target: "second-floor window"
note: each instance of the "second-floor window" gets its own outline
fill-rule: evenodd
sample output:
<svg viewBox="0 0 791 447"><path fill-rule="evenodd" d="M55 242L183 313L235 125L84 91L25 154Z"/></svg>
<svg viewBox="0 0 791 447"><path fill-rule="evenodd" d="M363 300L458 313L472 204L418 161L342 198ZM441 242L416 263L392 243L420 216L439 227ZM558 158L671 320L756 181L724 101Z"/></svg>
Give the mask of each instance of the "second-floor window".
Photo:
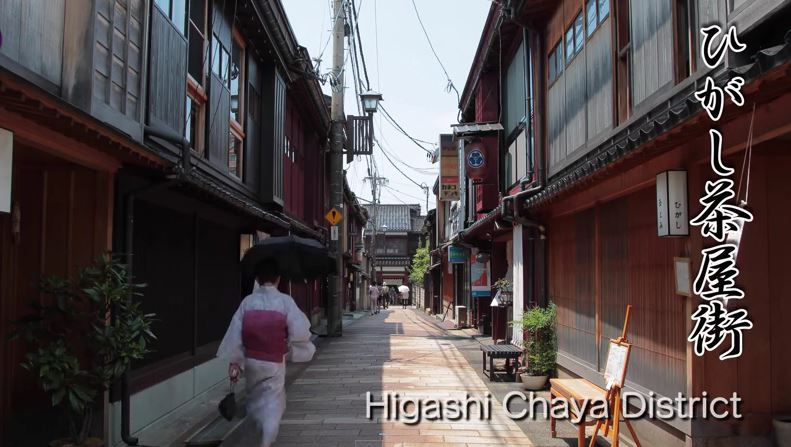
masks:
<svg viewBox="0 0 791 447"><path fill-rule="evenodd" d="M573 58L582 50L584 41L583 28L583 19L581 11L568 28L565 34L566 40L566 63L570 64Z"/></svg>
<svg viewBox="0 0 791 447"><path fill-rule="evenodd" d="M587 0L586 7L586 16L587 36L590 37L599 26L609 16L609 0Z"/></svg>
<svg viewBox="0 0 791 447"><path fill-rule="evenodd" d="M190 143L193 150L201 156L205 156L204 130L207 98L205 91L206 68L205 66L207 45L206 40L206 26L207 4L206 0L190 0L189 4L188 45L188 65L186 115L185 137Z"/></svg>
<svg viewBox="0 0 791 447"><path fill-rule="evenodd" d="M557 44L549 54L548 65L548 76L550 84L556 80L562 73L564 69L564 59L563 52L562 41Z"/></svg>
<svg viewBox="0 0 791 447"><path fill-rule="evenodd" d="M244 110L245 70L244 61L245 50L244 41L239 33L235 29L230 56L229 76L230 102L230 126L228 160L228 171L239 178L243 178L244 132Z"/></svg>
<svg viewBox="0 0 791 447"><path fill-rule="evenodd" d="M155 3L160 9L171 21L180 33L184 34L186 25L186 14L187 10L186 3L187 0L155 0Z"/></svg>

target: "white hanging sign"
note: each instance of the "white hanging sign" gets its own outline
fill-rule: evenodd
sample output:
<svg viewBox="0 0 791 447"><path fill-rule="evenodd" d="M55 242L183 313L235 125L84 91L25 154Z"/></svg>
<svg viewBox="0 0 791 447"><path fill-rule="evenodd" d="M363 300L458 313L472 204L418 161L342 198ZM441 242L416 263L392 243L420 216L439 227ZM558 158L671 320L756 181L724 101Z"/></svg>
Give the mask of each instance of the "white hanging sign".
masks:
<svg viewBox="0 0 791 447"><path fill-rule="evenodd" d="M333 241L337 241L339 238L339 228L337 225L333 225L332 227L331 225L331 240Z"/></svg>
<svg viewBox="0 0 791 447"><path fill-rule="evenodd" d="M0 212L9 213L11 210L11 199L13 160L13 132L6 129L0 129Z"/></svg>
<svg viewBox="0 0 791 447"><path fill-rule="evenodd" d="M678 170L662 172L656 176L657 235L661 237L672 236L689 236L689 225L687 191L687 172Z"/></svg>

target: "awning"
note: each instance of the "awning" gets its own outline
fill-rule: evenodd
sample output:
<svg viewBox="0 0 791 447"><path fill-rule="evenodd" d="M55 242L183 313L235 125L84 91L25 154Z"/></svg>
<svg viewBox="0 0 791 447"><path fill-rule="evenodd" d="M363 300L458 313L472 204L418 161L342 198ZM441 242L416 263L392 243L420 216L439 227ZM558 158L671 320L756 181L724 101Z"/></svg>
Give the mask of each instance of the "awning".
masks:
<svg viewBox="0 0 791 447"><path fill-rule="evenodd" d="M441 263L436 263L431 265L428 270L429 271L433 271L440 267L441 267L442 263L440 262Z"/></svg>
<svg viewBox="0 0 791 447"><path fill-rule="evenodd" d="M498 231L505 231L511 228L510 224L498 229L496 224L498 220L502 215L502 210L499 206L482 218L473 223L472 225L459 233L459 240L463 242L472 243L484 240L488 241L487 234L492 234Z"/></svg>
<svg viewBox="0 0 791 447"><path fill-rule="evenodd" d="M451 125L453 132L454 138L458 138L476 136L483 136L487 134L491 134L503 130L503 126L499 123L464 123L460 124Z"/></svg>

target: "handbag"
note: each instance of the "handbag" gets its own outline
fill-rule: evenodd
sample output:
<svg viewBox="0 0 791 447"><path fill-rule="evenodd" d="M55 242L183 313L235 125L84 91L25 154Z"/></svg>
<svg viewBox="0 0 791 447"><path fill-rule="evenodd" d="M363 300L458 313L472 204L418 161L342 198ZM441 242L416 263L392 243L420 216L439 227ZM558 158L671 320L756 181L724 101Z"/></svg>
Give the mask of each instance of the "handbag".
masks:
<svg viewBox="0 0 791 447"><path fill-rule="evenodd" d="M236 413L236 403L234 389L234 384L232 381L230 384L230 392L219 402L218 409L220 413L226 420L231 421L234 417Z"/></svg>

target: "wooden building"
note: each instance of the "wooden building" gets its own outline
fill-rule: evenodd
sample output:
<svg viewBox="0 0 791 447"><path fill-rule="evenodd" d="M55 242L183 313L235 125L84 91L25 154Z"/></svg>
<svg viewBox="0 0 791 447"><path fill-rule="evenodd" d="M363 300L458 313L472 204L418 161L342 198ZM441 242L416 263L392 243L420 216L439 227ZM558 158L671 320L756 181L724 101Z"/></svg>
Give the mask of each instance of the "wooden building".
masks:
<svg viewBox="0 0 791 447"><path fill-rule="evenodd" d="M647 395L729 396L736 391L743 400L743 420L641 420L636 424L644 445L742 445L749 440L769 439L773 417L791 412L791 391L786 382L791 366L785 351L791 339L783 328L789 292L781 274L791 266L781 254L791 249L791 241L785 231L791 218L783 199L791 186L784 174L791 162L786 143L791 124L785 112L791 100L791 54L786 33L791 27L791 10L783 1L643 0L523 0L492 6L462 97L461 110L465 124L500 123L504 128L488 153L499 156L500 207L484 216L471 203L465 206L475 222L466 222L458 241L491 250L496 260L501 229L512 225L509 255L514 286L514 315L530 305L558 304L558 374L584 377L602 386L608 339L618 335L627 303L633 306L629 338L634 342L626 389ZM716 178L710 165L710 128L721 131L724 163L736 170L731 179L744 190L750 181L749 209L756 218L745 227L738 254L738 285L747 296L728 307L746 309L754 327L744 333L744 353L737 359L719 360L727 345L698 357L687 339L694 326L692 316L702 299L676 294L674 258L689 258L693 276L702 264L701 250L713 244L694 227L682 237L658 237L656 175L669 170L687 171L689 218L699 214L706 181ZM701 28L711 25L735 26L745 51L728 52L722 65L710 70L701 60ZM745 106L734 105L726 94L723 117L714 123L695 96L710 75L720 86L737 76L744 79ZM738 175L745 166L752 180Z"/></svg>
<svg viewBox="0 0 791 447"><path fill-rule="evenodd" d="M420 215L420 204L409 205L397 204L367 204L363 205L370 217L365 233L366 243L376 258L376 265L373 266L374 274L378 283L390 286L409 285L409 269L416 250L422 242L422 229L425 216ZM376 224L376 236L373 240L374 230Z"/></svg>
<svg viewBox="0 0 791 447"><path fill-rule="evenodd" d="M148 284L142 301L146 310L157 314L153 352L127 375L131 398L114 389L104 407L105 437L110 446L223 381L228 366L212 359L234 309L253 284L238 271L243 250L262 237L292 233L325 241L329 232L323 218L329 203L325 150L330 115L306 50L298 45L279 0L84 0L10 1L0 2L0 127L13 133L12 213L0 213L0 328L26 312L26 303L37 295L31 286L43 274L73 275L105 250L127 255L136 280ZM17 367L26 352L19 343L0 343L0 445L44 444L58 425L40 426L50 404L37 393L34 378ZM284 283L282 287L314 321L323 317L325 282ZM130 398L130 414L122 414L121 402Z"/></svg>
<svg viewBox="0 0 791 447"><path fill-rule="evenodd" d="M344 287L342 294L344 298L344 310L350 311L370 310L370 304L367 293L370 278L363 234L369 219L368 211L362 206L344 178L344 206L343 213L344 217L341 223L342 233L342 243L344 263L344 271L341 275L344 279Z"/></svg>

